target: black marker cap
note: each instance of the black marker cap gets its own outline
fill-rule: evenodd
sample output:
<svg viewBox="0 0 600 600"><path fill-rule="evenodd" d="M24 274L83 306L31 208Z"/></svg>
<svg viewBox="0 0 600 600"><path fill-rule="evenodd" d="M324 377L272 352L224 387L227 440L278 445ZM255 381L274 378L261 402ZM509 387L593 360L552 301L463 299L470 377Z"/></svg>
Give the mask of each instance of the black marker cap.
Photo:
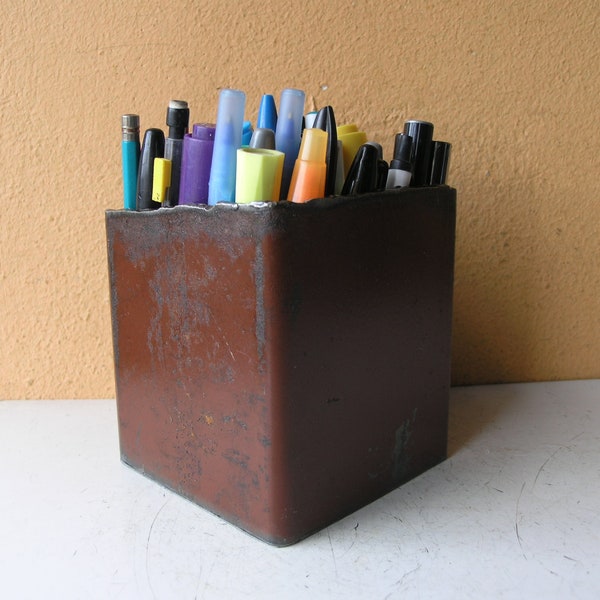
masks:
<svg viewBox="0 0 600 600"><path fill-rule="evenodd" d="M188 132L189 120L189 110L187 101L175 100L171 100L168 105L166 119L166 123L169 128L168 138L183 139L185 134Z"/></svg>
<svg viewBox="0 0 600 600"><path fill-rule="evenodd" d="M411 136L404 133L399 133L395 135L394 151L393 158L390 162L390 169L395 169L412 172L411 154L412 152L413 140Z"/></svg>
<svg viewBox="0 0 600 600"><path fill-rule="evenodd" d="M379 183L379 152L377 148L370 144L366 143L360 147L352 163L341 192L342 195L355 195L377 191Z"/></svg>
<svg viewBox="0 0 600 600"><path fill-rule="evenodd" d="M413 167L413 174L411 182L411 186L422 186L429 185L429 172L431 163L432 141L434 127L432 123L419 120L409 120L404 125L404 133L412 137L413 141L411 160Z"/></svg>
<svg viewBox="0 0 600 600"><path fill-rule="evenodd" d="M140 154L137 188L136 207L138 211L142 210L155 209L160 208L161 204L152 200L152 194L154 163L154 159L164 157L165 136L161 129L151 128L145 132Z"/></svg>
<svg viewBox="0 0 600 600"><path fill-rule="evenodd" d="M445 184L451 155L451 143L440 141L434 141L433 145L430 180L430 185L440 185Z"/></svg>
<svg viewBox="0 0 600 600"><path fill-rule="evenodd" d="M325 106L319 110L315 118L313 127L327 132L328 136L326 156L326 161L327 167L325 189L325 196L329 196L335 194L335 186L337 171L337 156L338 152L337 139L337 128L333 108L330 106Z"/></svg>

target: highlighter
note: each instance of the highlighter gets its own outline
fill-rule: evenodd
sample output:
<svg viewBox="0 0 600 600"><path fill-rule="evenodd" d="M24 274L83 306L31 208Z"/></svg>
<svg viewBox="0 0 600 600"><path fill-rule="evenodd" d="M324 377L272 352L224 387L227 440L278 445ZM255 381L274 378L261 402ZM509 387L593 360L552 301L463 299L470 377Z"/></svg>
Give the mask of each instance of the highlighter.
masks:
<svg viewBox="0 0 600 600"><path fill-rule="evenodd" d="M122 170L123 174L124 208L127 210L135 210L140 149L140 120L138 115L134 114L126 114L122 116Z"/></svg>
<svg viewBox="0 0 600 600"><path fill-rule="evenodd" d="M242 144L242 131L244 118L245 100L245 93L239 90L223 89L220 93L211 170L209 185L208 205L214 205L220 202L235 203L236 164L237 160L237 150Z"/></svg>
<svg viewBox="0 0 600 600"><path fill-rule="evenodd" d="M410 120L404 123L404 133L411 136L413 141L411 156L411 162L413 166L413 173L411 183L412 187L429 185L429 177L431 161L432 139L434 127L432 123L419 120Z"/></svg>
<svg viewBox="0 0 600 600"><path fill-rule="evenodd" d="M169 129L167 137L165 141L165 148L164 157L172 161L171 184L162 206L170 207L177 206L179 199L181 166L183 149L184 137L188 131L189 119L189 110L187 102L179 100L171 100L168 105L166 117L166 123Z"/></svg>
<svg viewBox="0 0 600 600"><path fill-rule="evenodd" d="M264 94L262 97L257 118L257 129L270 129L274 132L276 130L277 122L277 111L274 98L271 94Z"/></svg>
<svg viewBox="0 0 600 600"><path fill-rule="evenodd" d="M328 136L326 156L327 170L325 189L325 196L334 195L335 189L337 170L337 158L338 152L337 141L337 128L333 108L330 106L325 106L318 111L314 121L313 127L327 132Z"/></svg>
<svg viewBox="0 0 600 600"><path fill-rule="evenodd" d="M393 158L390 162L388 175L386 185L386 189L390 189L409 186L412 176L412 166L411 162L412 144L412 137L404 133L399 133L395 136L394 151Z"/></svg>
<svg viewBox="0 0 600 600"><path fill-rule="evenodd" d="M153 201L164 205L165 200L167 197L171 185L172 169L172 161L165 158L155 158L154 161L153 176L152 199Z"/></svg>
<svg viewBox="0 0 600 600"><path fill-rule="evenodd" d="M337 127L337 132L338 140L342 141L344 169L344 176L347 177L354 158L360 147L367 142L367 137L365 132L359 131L356 124L348 124Z"/></svg>
<svg viewBox="0 0 600 600"><path fill-rule="evenodd" d="M304 131L298 157L296 161L288 193L288 201L303 203L315 198L320 198L324 196L327 172L326 158L328 134L320 129L312 128Z"/></svg>
<svg viewBox="0 0 600 600"><path fill-rule="evenodd" d="M241 148L237 150L236 191L236 203L240 204L256 202L279 201L281 178L283 168L284 154L276 150L256 148Z"/></svg>
<svg viewBox="0 0 600 600"><path fill-rule="evenodd" d="M192 133L184 135L179 198L179 204L188 205L208 204L208 191L214 145L215 131L215 124L198 123L193 125Z"/></svg>
<svg viewBox="0 0 600 600"><path fill-rule="evenodd" d="M162 129L150 128L145 133L141 149L138 173L138 177L136 201L136 209L139 211L160 208L160 203L152 201L153 172L154 168L154 159L164 157L164 152L165 138Z"/></svg>
<svg viewBox="0 0 600 600"><path fill-rule="evenodd" d="M280 101L279 113L275 135L276 149L285 154L280 196L281 200L287 198L291 179L300 146L302 135L302 127L305 96L303 91L287 88L282 91Z"/></svg>

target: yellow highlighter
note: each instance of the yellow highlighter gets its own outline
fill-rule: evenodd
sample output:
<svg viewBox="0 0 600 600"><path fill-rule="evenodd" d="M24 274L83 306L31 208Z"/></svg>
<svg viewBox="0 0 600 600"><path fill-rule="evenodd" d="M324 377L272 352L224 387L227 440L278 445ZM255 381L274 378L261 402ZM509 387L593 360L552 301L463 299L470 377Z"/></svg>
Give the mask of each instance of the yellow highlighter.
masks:
<svg viewBox="0 0 600 600"><path fill-rule="evenodd" d="M284 161L284 153L277 150L245 147L237 150L236 186L235 195L235 202L239 204L256 202L279 201L280 190Z"/></svg>
<svg viewBox="0 0 600 600"><path fill-rule="evenodd" d="M154 161L153 177L152 194L152 200L163 204L167 195L168 190L171 185L172 160L161 158L155 158Z"/></svg>
<svg viewBox="0 0 600 600"><path fill-rule="evenodd" d="M342 146L344 169L344 178L347 177L350 167L359 148L367 142L367 137L365 132L359 131L356 124L348 124L337 127L337 133L338 141L342 141Z"/></svg>

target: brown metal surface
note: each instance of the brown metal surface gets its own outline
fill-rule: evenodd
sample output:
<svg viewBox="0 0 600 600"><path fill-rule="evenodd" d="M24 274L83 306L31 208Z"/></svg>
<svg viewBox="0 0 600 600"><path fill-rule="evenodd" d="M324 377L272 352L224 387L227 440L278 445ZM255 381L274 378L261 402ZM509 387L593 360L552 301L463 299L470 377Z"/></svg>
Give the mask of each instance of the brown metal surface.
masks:
<svg viewBox="0 0 600 600"><path fill-rule="evenodd" d="M319 200L302 205L283 203L261 206L180 207L150 212L108 211L106 217L121 458L130 465L258 537L279 546L293 543L382 495L446 458L455 216L455 190L441 187L402 190L352 198Z"/></svg>

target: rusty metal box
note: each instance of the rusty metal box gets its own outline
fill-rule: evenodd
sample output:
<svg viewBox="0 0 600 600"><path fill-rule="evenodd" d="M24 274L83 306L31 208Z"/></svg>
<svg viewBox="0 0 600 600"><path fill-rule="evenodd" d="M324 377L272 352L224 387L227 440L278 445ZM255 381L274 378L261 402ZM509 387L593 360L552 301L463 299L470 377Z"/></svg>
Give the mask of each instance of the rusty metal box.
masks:
<svg viewBox="0 0 600 600"><path fill-rule="evenodd" d="M268 543L288 546L364 505L446 458L456 200L455 189L442 187L411 188L353 197L314 200L306 204L220 205L213 207L179 207L146 212L107 211L106 218L118 419L122 461Z"/></svg>

